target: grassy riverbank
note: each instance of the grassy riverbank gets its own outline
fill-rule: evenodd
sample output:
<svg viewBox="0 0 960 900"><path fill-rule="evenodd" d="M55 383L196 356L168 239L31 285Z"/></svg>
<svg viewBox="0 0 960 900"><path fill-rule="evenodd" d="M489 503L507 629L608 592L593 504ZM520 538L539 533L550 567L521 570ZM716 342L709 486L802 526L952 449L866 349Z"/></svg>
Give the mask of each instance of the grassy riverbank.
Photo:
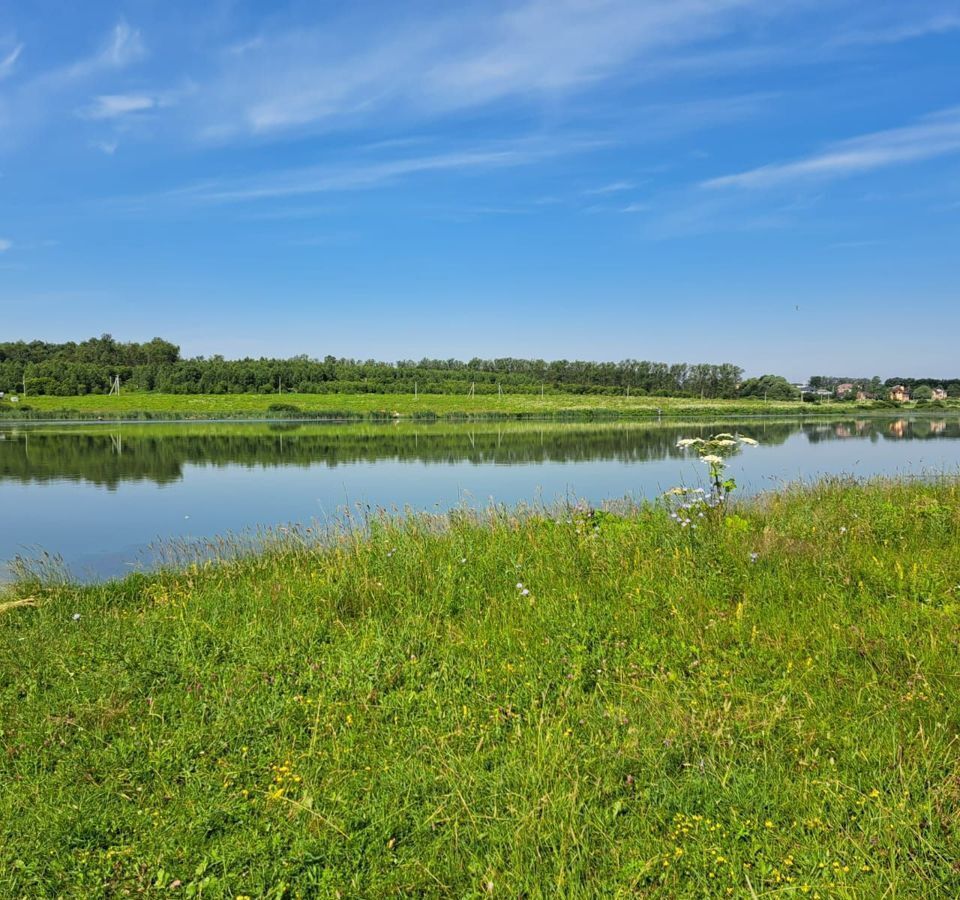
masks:
<svg viewBox="0 0 960 900"><path fill-rule="evenodd" d="M72 418L280 418L300 415L308 417L365 419L399 417L408 418L459 417L474 418L519 417L543 418L586 417L650 418L661 414L667 416L799 415L847 415L872 408L871 404L808 404L793 402L750 400L701 400L680 398L624 397L549 394L492 396L347 394L247 395L175 395L151 393L125 393L120 396L89 395L73 397L40 396L23 398L21 402L31 408L26 412L19 412L8 403L2 415L17 417ZM271 410L278 404L286 405L287 409Z"/></svg>
<svg viewBox="0 0 960 900"><path fill-rule="evenodd" d="M0 881L12 896L166 895L172 887L187 896L684 896L956 897L960 891L960 705L960 484L823 485L746 504L724 523L680 530L661 509L644 508L620 517L502 515L375 524L370 538L343 536L317 550L310 534L289 537L256 557L89 587L19 584L9 597L30 601L0 611Z"/></svg>

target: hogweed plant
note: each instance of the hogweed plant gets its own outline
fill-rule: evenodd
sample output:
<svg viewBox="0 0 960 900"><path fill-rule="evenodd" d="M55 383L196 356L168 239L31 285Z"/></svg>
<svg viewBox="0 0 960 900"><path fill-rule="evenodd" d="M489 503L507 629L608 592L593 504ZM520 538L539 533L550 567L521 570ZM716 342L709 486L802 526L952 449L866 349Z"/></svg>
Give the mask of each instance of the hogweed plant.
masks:
<svg viewBox="0 0 960 900"><path fill-rule="evenodd" d="M686 438L679 440L676 446L682 450L695 449L701 461L708 467L710 488L706 490L702 488L675 487L666 493L667 498L681 501L671 512L671 516L683 527L697 528L697 519L704 519L711 513L723 515L728 497L737 487L735 478L725 476L729 458L739 452L743 446L757 446L758 442L751 438L721 432L709 438Z"/></svg>

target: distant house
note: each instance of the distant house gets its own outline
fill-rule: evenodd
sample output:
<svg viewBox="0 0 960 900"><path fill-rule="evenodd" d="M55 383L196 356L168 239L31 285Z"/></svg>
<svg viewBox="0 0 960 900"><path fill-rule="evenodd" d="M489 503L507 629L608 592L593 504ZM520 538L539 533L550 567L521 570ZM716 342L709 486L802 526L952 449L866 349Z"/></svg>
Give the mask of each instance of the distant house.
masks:
<svg viewBox="0 0 960 900"><path fill-rule="evenodd" d="M942 386L933 389L932 396L932 400L941 401L946 400L948 396L946 390Z"/></svg>
<svg viewBox="0 0 960 900"><path fill-rule="evenodd" d="M841 399L853 392L855 386L851 383L843 383L836 386L836 396Z"/></svg>
<svg viewBox="0 0 960 900"><path fill-rule="evenodd" d="M911 399L909 391L902 385L897 385L890 389L889 399L894 402L906 402Z"/></svg>
<svg viewBox="0 0 960 900"><path fill-rule="evenodd" d="M868 393L862 389L858 389L856 395L856 400L860 402L873 399L873 395Z"/></svg>

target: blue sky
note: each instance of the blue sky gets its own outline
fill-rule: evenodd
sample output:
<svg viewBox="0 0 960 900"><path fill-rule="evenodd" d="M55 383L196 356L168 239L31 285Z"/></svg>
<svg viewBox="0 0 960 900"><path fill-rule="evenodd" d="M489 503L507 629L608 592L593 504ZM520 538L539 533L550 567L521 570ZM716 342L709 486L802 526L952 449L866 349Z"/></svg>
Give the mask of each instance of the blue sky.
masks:
<svg viewBox="0 0 960 900"><path fill-rule="evenodd" d="M516 2L92 2L0 1L0 338L75 339L107 331L122 339L171 338L188 354L349 356L384 358L500 356L738 362L751 372L957 376L960 318L960 2L870 0L520 0Z"/></svg>

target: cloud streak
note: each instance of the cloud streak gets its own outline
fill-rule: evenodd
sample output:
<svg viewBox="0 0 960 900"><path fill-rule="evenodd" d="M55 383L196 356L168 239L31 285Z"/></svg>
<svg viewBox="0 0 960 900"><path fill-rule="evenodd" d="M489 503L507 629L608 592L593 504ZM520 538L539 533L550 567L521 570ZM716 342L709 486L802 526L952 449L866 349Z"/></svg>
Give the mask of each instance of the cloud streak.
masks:
<svg viewBox="0 0 960 900"><path fill-rule="evenodd" d="M37 80L43 84L61 85L85 79L100 72L124 68L146 57L146 50L139 30L132 27L122 20L113 27L99 51L64 67L50 71Z"/></svg>
<svg viewBox="0 0 960 900"><path fill-rule="evenodd" d="M5 149L23 142L24 138L51 121L57 121L61 114L66 114L77 101L77 92L99 79L109 76L145 58L146 51L139 31L121 20L110 31L97 50L72 62L48 68L28 79L18 79L0 100L0 149ZM18 48L12 64L16 63L19 52Z"/></svg>
<svg viewBox="0 0 960 900"><path fill-rule="evenodd" d="M157 104L156 98L145 95L99 95L90 106L81 111L81 115L86 118L96 120L119 118L130 114L153 109Z"/></svg>
<svg viewBox="0 0 960 900"><path fill-rule="evenodd" d="M0 238L0 253L8 251L12 248L13 244L11 240L4 238Z"/></svg>
<svg viewBox="0 0 960 900"><path fill-rule="evenodd" d="M8 53L0 59L0 82L12 74L25 46L22 43L17 45Z"/></svg>
<svg viewBox="0 0 960 900"><path fill-rule="evenodd" d="M506 144L489 145L424 155L358 163L339 163L296 168L239 179L210 181L140 198L139 202L162 200L211 205L255 202L330 193L366 190L420 175L432 174L481 172L532 165L552 157L595 149L604 145L599 141L521 140Z"/></svg>
<svg viewBox="0 0 960 900"><path fill-rule="evenodd" d="M426 21L393 21L389 30L356 29L360 37L351 42L330 29L259 35L219 54L217 69L203 91L202 104L213 114L202 132L208 139L223 140L245 134L262 136L294 129L340 127L382 115L423 117L462 112L494 103L525 103L555 99L602 82L629 65L636 66L637 77L650 78L677 50L697 47L733 33L746 16L766 17L793 3L756 0L616 0L526 0L495 13L465 10Z"/></svg>
<svg viewBox="0 0 960 900"><path fill-rule="evenodd" d="M585 190L582 192L584 196L601 196L633 190L637 187L636 183L631 181L617 181L594 188Z"/></svg>
<svg viewBox="0 0 960 900"><path fill-rule="evenodd" d="M701 184L707 189L770 189L797 182L845 178L887 167L921 161L960 152L960 107L953 107L928 116L909 126L869 134L835 144L822 152L788 162L766 165L742 172L709 179Z"/></svg>
<svg viewBox="0 0 960 900"><path fill-rule="evenodd" d="M833 46L840 47L846 46L895 44L930 36L940 35L960 29L960 15L952 14L942 14L920 21L898 24L882 28L854 30L841 35L829 43Z"/></svg>

